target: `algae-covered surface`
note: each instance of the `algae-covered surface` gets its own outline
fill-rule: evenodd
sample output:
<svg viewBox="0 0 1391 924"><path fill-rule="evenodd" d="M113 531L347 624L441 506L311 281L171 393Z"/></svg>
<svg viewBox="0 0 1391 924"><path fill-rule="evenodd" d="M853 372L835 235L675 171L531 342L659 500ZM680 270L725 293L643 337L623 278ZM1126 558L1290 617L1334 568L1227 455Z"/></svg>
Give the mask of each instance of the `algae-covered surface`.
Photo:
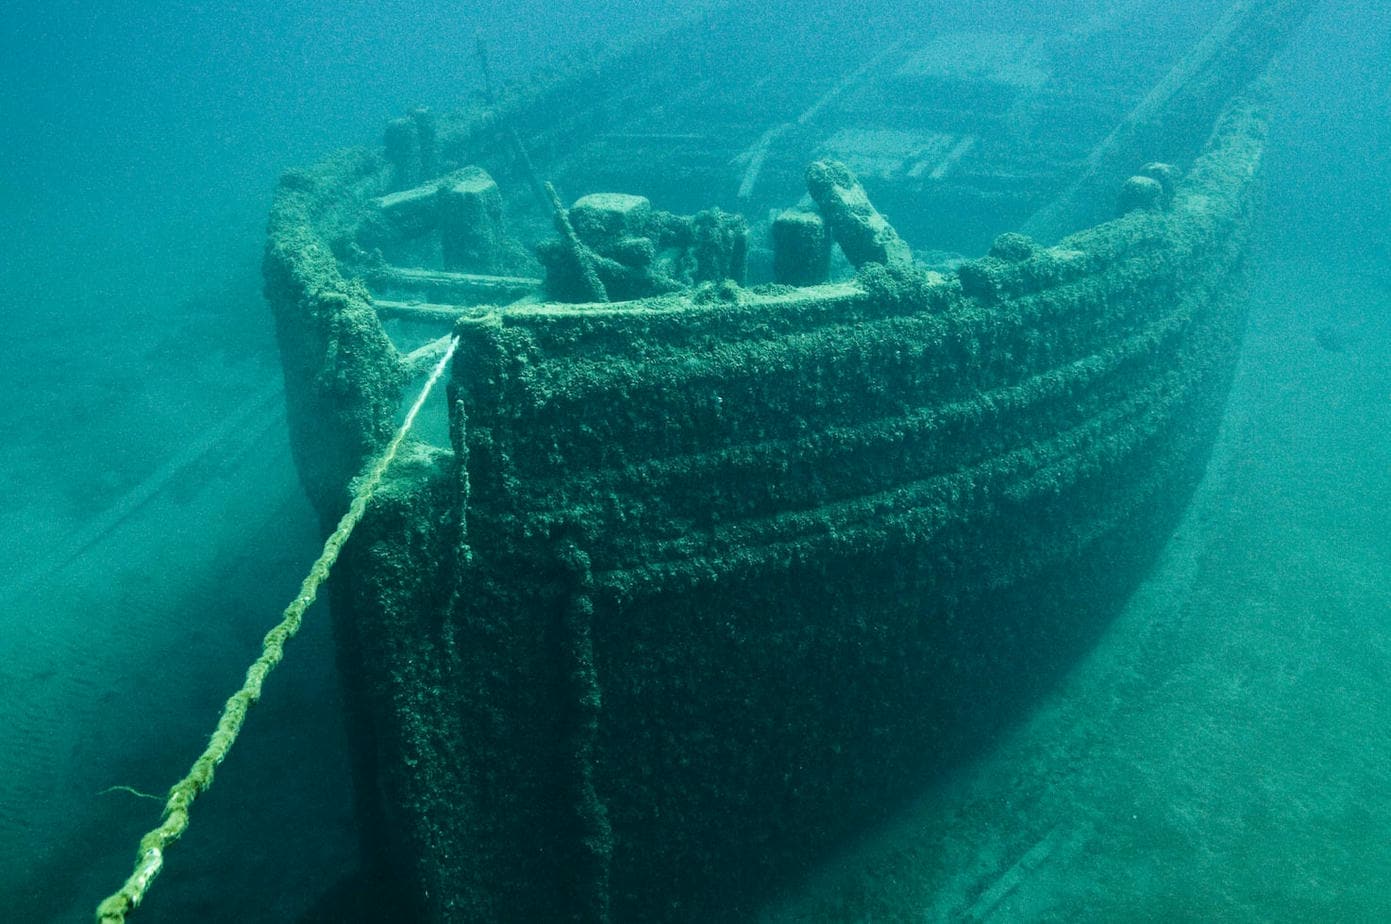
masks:
<svg viewBox="0 0 1391 924"><path fill-rule="evenodd" d="M1376 344L1390 333L1384 287L1365 278L1366 263L1325 251L1317 277L1304 271L1307 242L1278 234L1262 248L1248 342L1213 461L1192 505L1156 568L1100 643L1051 697L991 753L809 877L806 890L768 910L767 922L943 920L1017 921L1216 920L1249 921L1379 920L1391 912L1383 871L1389 859L1384 728L1391 714L1386 695L1391 634L1386 517L1391 449L1383 435L1391 421L1391 361ZM1322 327L1348 332L1347 346L1334 350L1319 342Z"/></svg>
<svg viewBox="0 0 1391 924"><path fill-rule="evenodd" d="M1329 1L1297 39L1272 101L1271 201L1258 225L1250 327L1214 455L1193 502L1145 583L1063 677L1007 677L1036 698L976 737L947 774L933 772L865 829L842 824L827 851L740 839L747 879L781 868L774 899L739 916L767 921L1378 920L1391 916L1385 730L1391 715L1391 548L1386 513L1391 496L1391 270L1386 155L1386 22L1363 4ZM159 819L155 800L201 749L218 711L318 549L322 510L342 501L342 484L309 484L316 512L293 465L270 321L252 267L274 172L313 159L418 99L364 79L327 80L300 103L375 92L390 104L313 124L305 111L276 109L284 93L243 88L192 131L169 106L158 125L128 117L139 83L237 85L236 35L273 36L291 20L312 19L318 40L273 62L355 60L357 78L428 62L439 75L440 35L397 29L408 17L388 4L377 21L343 11L353 34L335 35L326 9L257 9L253 3L188 47L196 26L173 16L171 49L110 80L112 58L67 53L120 19L17 28L10 85L29 95L4 111L24 152L0 178L0 200L20 210L3 269L7 361L0 370L0 480L8 487L0 531L0 888L14 921L82 921L129 871L138 836ZM380 801L351 791L366 745L352 739L355 676L326 609L315 609L151 893L134 921L415 920L413 910L359 867L375 849ZM639 709L649 681L677 690L708 682L713 655L646 663L609 697L632 713L633 738L609 739L596 723L596 661L645 643L673 613L657 608L635 632L592 624L594 602L614 591L612 562L564 544L554 571L526 575L532 590L571 601L546 631L562 656L555 686L573 709L548 747L579 757L564 794L577 850L536 864L549 873L560 859L573 909L597 917L606 897L584 888L615 824L657 823L636 797L623 817L603 818L592 756L660 740ZM907 81L998 73L1000 86L1029 92L1046 85L1033 44L1005 32L1009 17L966 1L941 7L999 23L923 46L900 77ZM376 530L398 527L425 556L458 552L458 523L427 519L457 492L443 451L411 447L374 509ZM325 420L324 441L340 467L385 431L404 376L365 322L336 332L343 371L368 363L384 382L370 414ZM924 176L979 154L967 140L845 129L831 150L862 145L863 174L917 157ZM656 110L614 177L661 149L678 162L730 162L725 140L669 133ZM459 713L408 742L407 753L450 755L470 728L507 729L497 714ZM874 691L827 660L792 686L837 707ZM424 765L392 782L420 804L451 807L455 784ZM394 558L391 592L439 605L454 591ZM734 702L720 717L737 743L761 727L787 738L778 703L751 718ZM690 884L664 879L616 885L667 900L667 917L693 917ZM374 652L434 679L437 652L403 650L405 634L373 637ZM462 647L469 659L537 656L522 631ZM487 783L526 820L525 786L495 766ZM297 129L253 141L250 99ZM519 19L609 38L597 13L554 24L532 9ZM691 817L691 829L742 836L743 818ZM1123 66L1125 56L1082 34L1091 67ZM907 222L877 199L917 252L933 216ZM324 290L364 317L362 289L330 279ZM746 296L716 288L704 294L733 320ZM448 699L426 683L406 709L422 715ZM667 870L706 858L653 851L650 869ZM730 624L726 668L754 664ZM247 240L213 254L214 226L242 231ZM148 233L172 203L188 203L183 223ZM752 93L746 106L782 119L775 95ZM366 544L345 559L392 577ZM130 246L97 248L102 224L130 236ZM170 172L172 152L206 162L206 170ZM280 88L312 86L313 75L277 70ZM70 70L39 93L47 56ZM675 535L672 574L695 558ZM968 69L951 57L959 48L988 50ZM699 766L674 767L684 786L701 786ZM713 533L711 502L686 513ZM524 858L541 841L522 834L509 847ZM708 424L741 413L711 400ZM868 567L844 575L844 588L881 574ZM89 103L84 121L64 122L72 101ZM1080 19L1108 12L1100 2L1077 4ZM635 763L633 788L660 792ZM848 787L849 816L871 791ZM968 690L987 713L993 687ZM528 388L562 389L533 370ZM759 184L788 172L774 157ZM84 149L82 128L111 136ZM1047 108L1003 112L1027 123ZM471 26L447 51L473 48ZM220 170L237 194L209 186ZM1195 21L1221 4L1193 2ZM623 510L592 506L593 523ZM788 765L771 791L805 769Z"/></svg>

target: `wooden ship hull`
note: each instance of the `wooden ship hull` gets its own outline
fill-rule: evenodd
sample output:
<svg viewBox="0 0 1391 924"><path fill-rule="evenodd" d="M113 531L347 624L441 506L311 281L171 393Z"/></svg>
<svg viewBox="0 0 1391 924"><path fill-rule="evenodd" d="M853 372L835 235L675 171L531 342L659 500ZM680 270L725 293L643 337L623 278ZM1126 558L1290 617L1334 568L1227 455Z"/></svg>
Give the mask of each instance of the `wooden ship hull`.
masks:
<svg viewBox="0 0 1391 924"><path fill-rule="evenodd" d="M351 477L392 432L403 397L452 336L458 339L445 401L377 495L335 574L331 604L354 733L363 842L421 920L728 920L751 916L767 893L989 740L1085 650L1146 570L1202 473L1232 374L1243 324L1243 259L1266 130L1256 79L1305 10L1306 2L1237 2L1112 99L1085 78L1033 73L1063 52L997 41L1017 54L985 73L955 74L939 42L888 41L856 67L831 68L786 100L767 84L777 117L730 127L735 106L662 55L707 55L721 22L696 23L697 40L638 46L450 122L417 113L390 126L383 149L347 152L284 178L271 215L265 288L278 322L296 464L327 524L343 510ZM570 190L603 191L622 183L651 199L600 195L560 210L540 266L514 241L553 221L530 197L543 170ZM731 210L685 218L650 208L665 188L679 206L694 187ZM953 86L979 117L917 97L888 99L907 83ZM938 252L990 248L984 258L913 259L903 239ZM858 270L827 279L832 238ZM1045 115L1078 119L1093 112L1093 130L1049 129ZM681 144L683 135L726 140L718 158ZM844 144L848 111L860 114L861 154ZM794 208L808 161L814 209Z"/></svg>

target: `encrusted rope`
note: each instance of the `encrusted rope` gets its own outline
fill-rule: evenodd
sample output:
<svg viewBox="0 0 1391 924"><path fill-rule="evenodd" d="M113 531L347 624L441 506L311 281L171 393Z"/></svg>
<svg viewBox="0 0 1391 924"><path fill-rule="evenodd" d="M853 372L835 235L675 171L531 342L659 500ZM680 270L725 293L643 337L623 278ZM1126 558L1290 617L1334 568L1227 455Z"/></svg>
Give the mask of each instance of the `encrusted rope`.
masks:
<svg viewBox="0 0 1391 924"><path fill-rule="evenodd" d="M188 825L190 808L196 797L211 786L216 767L226 758L240 731L248 710L260 697L264 679L283 658L284 646L298 631L305 611L310 607L349 536L363 516L367 506L427 398L455 352L459 340L452 339L391 441L358 483L349 508L325 542L321 555L312 565L296 597L285 610L281 621L264 636L262 654L249 666L243 686L228 699L208 745L187 774L169 790L161 824L141 838L135 869L120 890L104 900L95 911L98 924L122 924L128 913L138 906L163 866L165 850L184 833Z"/></svg>

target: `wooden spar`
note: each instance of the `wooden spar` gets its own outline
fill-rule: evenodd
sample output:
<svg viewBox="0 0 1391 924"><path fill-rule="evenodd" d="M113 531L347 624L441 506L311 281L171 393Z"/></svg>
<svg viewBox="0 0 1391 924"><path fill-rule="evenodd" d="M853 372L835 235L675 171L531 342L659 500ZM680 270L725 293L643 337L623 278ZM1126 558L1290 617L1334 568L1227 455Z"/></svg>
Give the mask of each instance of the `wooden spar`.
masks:
<svg viewBox="0 0 1391 924"><path fill-rule="evenodd" d="M579 239L570 221L569 216L552 184L546 182L545 189L554 212L554 222L556 230L562 237L573 262L572 269L576 275L576 280L583 290L583 296L586 300L596 302L609 302L607 290L597 274L592 255Z"/></svg>

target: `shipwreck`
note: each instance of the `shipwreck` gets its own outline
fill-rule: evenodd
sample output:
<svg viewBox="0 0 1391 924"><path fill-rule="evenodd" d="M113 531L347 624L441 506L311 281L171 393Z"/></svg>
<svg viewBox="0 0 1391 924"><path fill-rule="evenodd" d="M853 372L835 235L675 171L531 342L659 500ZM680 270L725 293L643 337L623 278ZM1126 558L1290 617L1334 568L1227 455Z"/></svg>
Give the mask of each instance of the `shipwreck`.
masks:
<svg viewBox="0 0 1391 924"><path fill-rule="evenodd" d="M1157 31L1162 5L1141 3L1058 34L981 30L947 12L847 34L842 25L731 9L505 90L488 86L457 116L417 110L388 124L383 141L285 174L271 212L264 288L277 322L296 465L327 527L345 510L354 476L393 433L413 385L451 348L446 398L430 404L345 550L332 586L332 615L349 702L363 843L420 920L494 921L729 920L750 917L773 889L984 743L1088 647L1161 547L1204 469L1243 331L1243 270L1266 133L1260 78L1310 5L1302 0L1242 0Z"/></svg>

